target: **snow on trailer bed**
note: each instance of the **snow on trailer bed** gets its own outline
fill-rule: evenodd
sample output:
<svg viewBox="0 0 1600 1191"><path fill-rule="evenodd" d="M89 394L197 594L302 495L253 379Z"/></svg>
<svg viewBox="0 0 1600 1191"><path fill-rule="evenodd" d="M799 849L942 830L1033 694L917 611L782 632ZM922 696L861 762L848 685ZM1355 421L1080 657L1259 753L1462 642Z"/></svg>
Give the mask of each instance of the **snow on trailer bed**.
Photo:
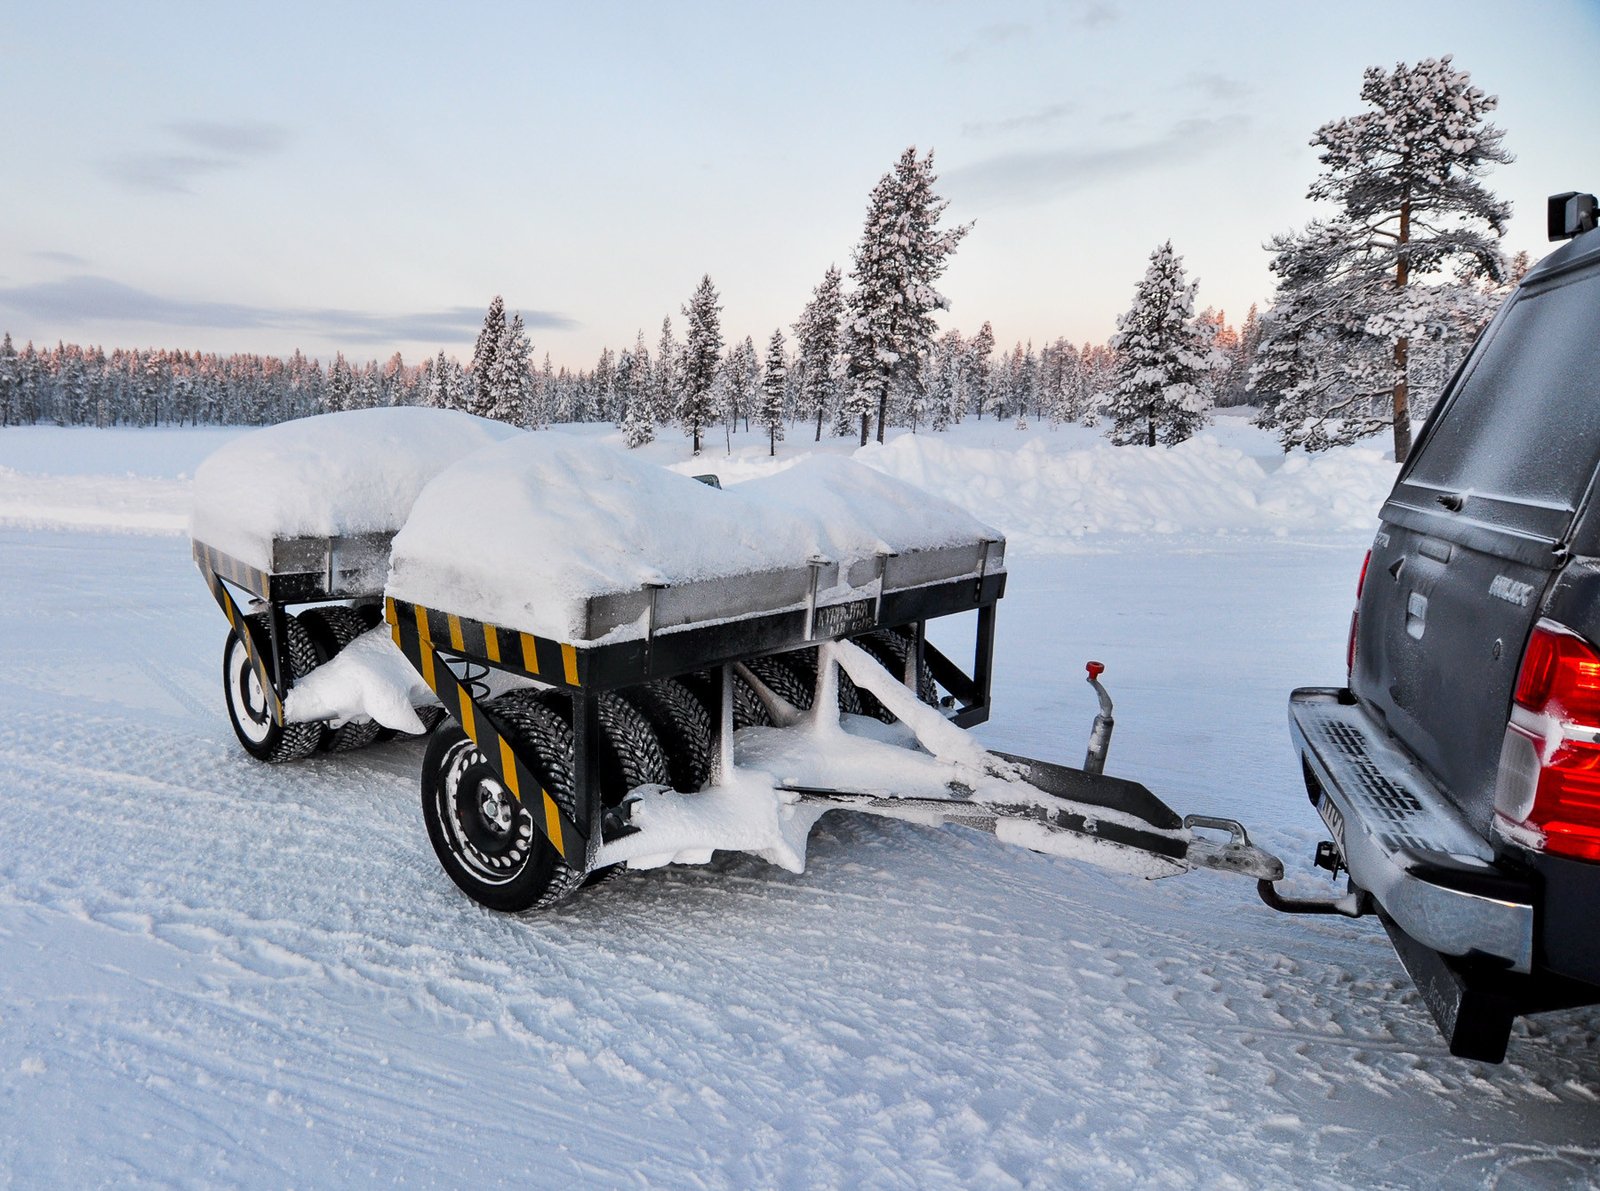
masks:
<svg viewBox="0 0 1600 1191"><path fill-rule="evenodd" d="M815 592L817 606L1003 569L1002 536L950 502L853 461L816 456L776 474L721 490L592 441L553 432L526 434L474 454L439 474L421 493L403 530L394 537L387 596L550 639L581 645L618 642L669 629L800 606Z"/></svg>
<svg viewBox="0 0 1600 1191"><path fill-rule="evenodd" d="M464 456L522 432L511 426L456 411L418 408L353 410L304 418L253 431L221 446L197 468L194 483L190 537L239 563L270 576L321 572L343 578L344 585L370 595L380 590L387 567L387 541L403 525L418 494L435 475Z"/></svg>

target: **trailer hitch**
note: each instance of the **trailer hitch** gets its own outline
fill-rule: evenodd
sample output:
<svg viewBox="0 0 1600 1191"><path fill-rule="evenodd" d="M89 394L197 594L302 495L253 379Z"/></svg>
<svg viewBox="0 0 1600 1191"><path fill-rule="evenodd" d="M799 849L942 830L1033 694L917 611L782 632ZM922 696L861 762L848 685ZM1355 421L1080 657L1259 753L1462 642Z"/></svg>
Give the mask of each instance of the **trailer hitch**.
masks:
<svg viewBox="0 0 1600 1191"><path fill-rule="evenodd" d="M1255 877L1262 885L1269 885L1285 876L1281 860L1252 843L1244 826L1235 820L1203 815L1186 815L1183 821L1184 828L1191 833L1185 857L1190 867L1211 869ZM1227 832L1229 837L1226 842L1218 842L1194 833L1195 828Z"/></svg>

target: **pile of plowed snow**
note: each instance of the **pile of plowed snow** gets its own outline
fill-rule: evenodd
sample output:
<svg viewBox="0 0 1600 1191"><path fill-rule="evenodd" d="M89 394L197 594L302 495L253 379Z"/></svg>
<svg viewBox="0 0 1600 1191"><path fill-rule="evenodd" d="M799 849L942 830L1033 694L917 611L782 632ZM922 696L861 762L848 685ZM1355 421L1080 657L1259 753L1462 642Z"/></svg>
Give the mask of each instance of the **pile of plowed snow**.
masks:
<svg viewBox="0 0 1600 1191"><path fill-rule="evenodd" d="M1322 533L1364 529L1375 524L1377 511L1395 476L1397 466L1375 447L1349 447L1313 457L1300 453L1265 461L1207 435L1169 448L1116 447L1102 441L1085 444L1080 436L1054 438L1049 433L1024 438L1013 451L965 444L938 434L909 435L859 451L857 458L877 469L941 495L996 523L1014 546L1038 552L1060 549L1089 534Z"/></svg>

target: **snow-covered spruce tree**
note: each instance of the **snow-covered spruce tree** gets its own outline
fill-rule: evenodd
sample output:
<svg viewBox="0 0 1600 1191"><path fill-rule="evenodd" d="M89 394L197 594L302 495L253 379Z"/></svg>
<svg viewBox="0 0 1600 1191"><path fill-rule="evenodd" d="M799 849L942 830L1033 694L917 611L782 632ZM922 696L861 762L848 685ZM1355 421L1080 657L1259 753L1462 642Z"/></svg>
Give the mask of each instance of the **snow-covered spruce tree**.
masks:
<svg viewBox="0 0 1600 1191"><path fill-rule="evenodd" d="M952 422L958 420L965 399L962 364L966 347L960 332L954 329L944 333L935 343L930 368L930 389L929 398L931 427L936 431L946 430Z"/></svg>
<svg viewBox="0 0 1600 1191"><path fill-rule="evenodd" d="M328 412L340 412L353 408L355 380L350 368L342 353L336 353L335 361L329 370L327 387L325 393L325 407Z"/></svg>
<svg viewBox="0 0 1600 1191"><path fill-rule="evenodd" d="M752 338L748 336L728 349L724 363L721 393L722 400L718 408L729 434L729 446L731 451L731 433L738 429L741 418L748 430L749 417L759 389L761 364Z"/></svg>
<svg viewBox="0 0 1600 1191"><path fill-rule="evenodd" d="M381 404L381 388L376 361L371 361L356 374L354 387L351 399L351 408L360 409L375 408Z"/></svg>
<svg viewBox="0 0 1600 1191"><path fill-rule="evenodd" d="M1311 185L1307 197L1335 204L1336 216L1269 242L1280 286L1256 368L1266 400L1261 423L1276 428L1286 445L1330 446L1391 426L1396 459L1404 458L1411 444L1411 355L1420 338L1442 343L1478 279L1501 280L1506 268L1499 246L1511 209L1481 182L1490 167L1513 160L1502 146L1503 132L1486 121L1498 103L1446 57L1364 71L1361 97L1370 110L1323 125L1312 138L1324 170ZM1318 358L1297 358L1309 350L1324 353Z"/></svg>
<svg viewBox="0 0 1600 1191"><path fill-rule="evenodd" d="M681 376L681 349L676 341L671 328L670 316L665 316L663 320L654 368L651 407L656 423L661 426L675 419L678 405L679 383Z"/></svg>
<svg viewBox="0 0 1600 1191"><path fill-rule="evenodd" d="M770 341L760 387L760 400L757 412L758 424L769 433L769 455L776 456L776 442L784 438L784 403L787 374L785 339L781 329L776 329Z"/></svg>
<svg viewBox="0 0 1600 1191"><path fill-rule="evenodd" d="M792 328L796 336L796 369L800 373L802 406L809 413L814 413L816 421L815 440L820 442L826 412L835 400L836 391L833 379L833 365L840 346L840 321L843 309L840 270L835 266L830 266L822 281L814 290L799 319Z"/></svg>
<svg viewBox="0 0 1600 1191"><path fill-rule="evenodd" d="M493 366L494 388L498 396L497 412L487 415L517 426L525 426L533 421L536 390L531 355L533 349L520 314L516 312L504 329Z"/></svg>
<svg viewBox="0 0 1600 1191"><path fill-rule="evenodd" d="M986 408L991 387L991 357L995 344L995 337L991 323L986 320L976 335L969 341L965 365L965 383L980 421Z"/></svg>
<svg viewBox="0 0 1600 1191"><path fill-rule="evenodd" d="M854 251L853 290L847 302L847 346L852 384L851 402L861 414L861 443L867 442L873 408L877 414L877 439L883 441L889 396L896 376L916 371L929 350L935 333L933 311L948 308L948 301L933 287L971 223L942 229L937 224L948 203L934 192L933 153L919 159L915 147L909 147L872 190L861 240Z"/></svg>
<svg viewBox="0 0 1600 1191"><path fill-rule="evenodd" d="M0 427L21 421L20 382L20 371L18 355L14 347L10 333L6 332L0 344Z"/></svg>
<svg viewBox="0 0 1600 1191"><path fill-rule="evenodd" d="M1120 353L1106 412L1113 422L1107 433L1115 444L1174 444L1185 440L1209 421L1212 399L1208 381L1219 360L1193 317L1193 301L1197 283L1186 280L1181 259L1168 240L1154 251L1130 309L1118 318L1118 329L1110 344Z"/></svg>
<svg viewBox="0 0 1600 1191"><path fill-rule="evenodd" d="M633 349L619 356L617 382L619 393L624 404L622 427L626 444L631 450L653 441L655 434L655 420L653 414L653 397L649 355L642 330L640 329Z"/></svg>
<svg viewBox="0 0 1600 1191"><path fill-rule="evenodd" d="M1230 353L1230 364L1227 379L1218 401L1219 405L1235 406L1247 403L1251 399L1249 381L1262 338L1262 321L1257 305L1252 303L1245 319L1238 329Z"/></svg>
<svg viewBox="0 0 1600 1191"><path fill-rule="evenodd" d="M684 431L691 436L693 455L700 454L702 433L714 416L712 391L717 378L722 341L718 295L708 274L702 279L683 312L687 319L686 341L683 351L677 414Z"/></svg>
<svg viewBox="0 0 1600 1191"><path fill-rule="evenodd" d="M473 355L469 367L470 390L468 412L485 417L496 416L489 411L500 407L499 395L493 391L493 374L506 327L503 298L497 294L492 300L475 343Z"/></svg>

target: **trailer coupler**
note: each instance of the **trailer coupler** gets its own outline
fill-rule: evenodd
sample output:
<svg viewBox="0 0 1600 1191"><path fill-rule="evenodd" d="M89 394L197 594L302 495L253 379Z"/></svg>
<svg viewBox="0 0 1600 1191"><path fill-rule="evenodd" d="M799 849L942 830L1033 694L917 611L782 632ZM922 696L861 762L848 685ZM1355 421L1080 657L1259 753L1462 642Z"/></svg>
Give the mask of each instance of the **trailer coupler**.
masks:
<svg viewBox="0 0 1600 1191"><path fill-rule="evenodd" d="M1183 819L1184 827L1191 833L1185 859L1191 867L1211 869L1255 877L1261 884L1268 885L1283 878L1284 868L1280 859L1252 843L1244 826L1235 820L1202 815L1188 815ZM1229 838L1224 842L1218 842L1194 833L1196 829L1228 832Z"/></svg>

